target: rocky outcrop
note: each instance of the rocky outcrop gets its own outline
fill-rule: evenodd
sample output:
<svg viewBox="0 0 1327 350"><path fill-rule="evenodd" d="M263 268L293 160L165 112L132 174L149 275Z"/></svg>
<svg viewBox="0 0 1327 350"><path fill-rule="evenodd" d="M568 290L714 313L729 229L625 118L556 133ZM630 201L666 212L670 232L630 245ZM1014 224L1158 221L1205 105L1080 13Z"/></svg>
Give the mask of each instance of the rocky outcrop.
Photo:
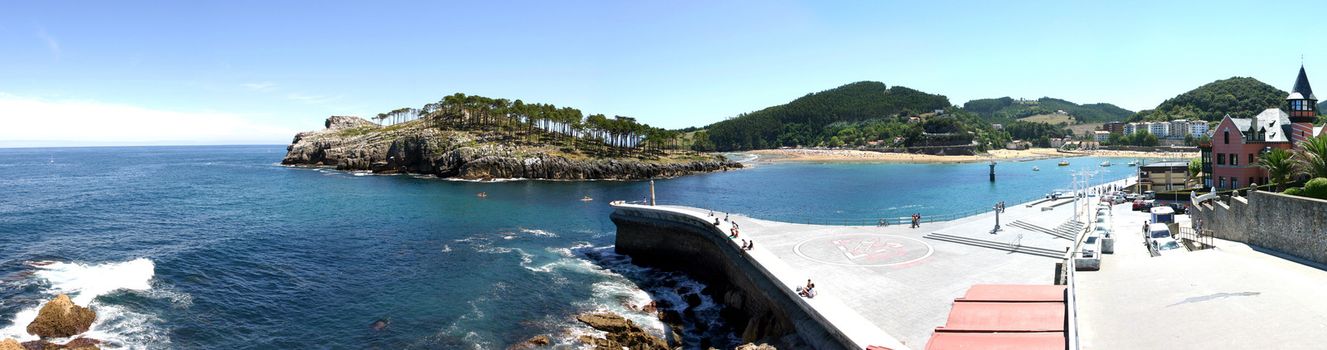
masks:
<svg viewBox="0 0 1327 350"><path fill-rule="evenodd" d="M65 344L59 344L53 343L43 340L31 341L22 343L22 349L29 350L100 350L98 344L102 343L98 340L89 338L80 338L69 341ZM0 346L0 350L4 350L3 346Z"/></svg>
<svg viewBox="0 0 1327 350"><path fill-rule="evenodd" d="M664 350L670 349L667 343L662 339L651 334L637 325L619 315L610 313L591 313L577 316L577 320L593 328L607 333L604 338L598 338L583 336L579 339L585 343L591 345L596 349L620 349L624 347L634 350L651 350L655 349Z"/></svg>
<svg viewBox="0 0 1327 350"><path fill-rule="evenodd" d="M767 344L761 343L763 344L757 344L750 343L744 344L739 346L734 349L737 350L777 350L777 348L773 346Z"/></svg>
<svg viewBox="0 0 1327 350"><path fill-rule="evenodd" d="M0 350L26 350L19 342L13 339L7 338L0 342Z"/></svg>
<svg viewBox="0 0 1327 350"><path fill-rule="evenodd" d="M551 338L547 335L538 335L519 343L511 345L506 349L511 350L519 350L540 348L549 346L552 342Z"/></svg>
<svg viewBox="0 0 1327 350"><path fill-rule="evenodd" d="M613 158L598 158L562 149L532 145L517 145L499 134L442 129L428 126L422 122L409 122L389 127L381 127L360 118L335 116L327 119L325 130L299 133L294 138L282 163L288 165L332 166L342 170L370 170L376 173L414 173L475 180L509 178L575 180L600 179L640 179L673 177L696 173L719 171L738 168L743 166L720 156L693 154L682 157L667 156L653 159L627 157Z"/></svg>
<svg viewBox="0 0 1327 350"><path fill-rule="evenodd" d="M36 335L42 338L63 338L86 332L96 318L96 314L92 310L74 304L66 294L60 294L41 308L36 318L26 327L26 331L30 334Z"/></svg>
<svg viewBox="0 0 1327 350"><path fill-rule="evenodd" d="M325 122L325 128L331 130L346 129L362 127L378 128L380 126L369 121L355 116L330 116Z"/></svg>

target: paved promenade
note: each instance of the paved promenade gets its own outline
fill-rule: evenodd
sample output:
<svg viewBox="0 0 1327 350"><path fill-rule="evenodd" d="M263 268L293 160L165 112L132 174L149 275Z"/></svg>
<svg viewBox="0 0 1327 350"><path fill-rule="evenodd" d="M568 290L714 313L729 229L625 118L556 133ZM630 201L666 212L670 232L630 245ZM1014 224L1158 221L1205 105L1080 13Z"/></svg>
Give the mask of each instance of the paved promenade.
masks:
<svg viewBox="0 0 1327 350"><path fill-rule="evenodd" d="M1078 321L1082 349L1327 349L1327 303L1323 299L1327 285L1327 270L1287 260L1238 242L1216 240L1216 249L1203 250L1151 257L1143 243L1141 228L1148 214L1130 211L1128 204L1121 204L1112 209L1116 242L1114 255L1104 255L1100 271L1081 271L1077 273ZM1188 221L1185 216L1176 221Z"/></svg>
<svg viewBox="0 0 1327 350"><path fill-rule="evenodd" d="M820 293L816 298L805 301L859 344L903 348L924 348L935 327L944 325L954 299L962 296L974 284L1053 284L1054 265L1062 259L925 238L928 234L939 233L1013 245L1033 246L1063 252L1071 241L1040 231L1010 226L1009 222L1020 221L1051 229L1074 216L1074 205L1064 201L1042 203L1034 206L1009 204L1000 218L1005 229L994 234L995 213L988 213L951 221L923 224L919 229L904 225L884 226L830 226L787 223L755 219L739 215L731 215L728 222L721 222L725 213L715 212L713 218L706 209L673 206L650 207L626 204L621 206L655 208L693 216L712 222L717 217L721 219L720 229L727 233L733 221L740 226L740 236L732 241L737 245L743 239L754 239L755 249L749 255L776 276L790 290L812 279Z"/></svg>

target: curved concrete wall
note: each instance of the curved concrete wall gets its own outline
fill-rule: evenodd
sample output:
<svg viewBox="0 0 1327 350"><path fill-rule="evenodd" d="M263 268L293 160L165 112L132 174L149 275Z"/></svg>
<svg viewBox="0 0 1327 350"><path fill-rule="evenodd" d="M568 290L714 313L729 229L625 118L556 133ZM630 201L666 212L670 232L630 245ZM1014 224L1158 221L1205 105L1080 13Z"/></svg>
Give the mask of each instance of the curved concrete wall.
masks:
<svg viewBox="0 0 1327 350"><path fill-rule="evenodd" d="M747 317L746 326L738 325L744 341L762 341L796 346L787 342L786 337L795 334L804 345L819 349L852 349L860 348L835 327L818 314L793 291L782 284L728 238L726 234L712 224L694 216L645 207L617 207L611 218L617 227L616 248L618 252L632 257L635 263L684 272L710 286L725 305L738 309Z"/></svg>

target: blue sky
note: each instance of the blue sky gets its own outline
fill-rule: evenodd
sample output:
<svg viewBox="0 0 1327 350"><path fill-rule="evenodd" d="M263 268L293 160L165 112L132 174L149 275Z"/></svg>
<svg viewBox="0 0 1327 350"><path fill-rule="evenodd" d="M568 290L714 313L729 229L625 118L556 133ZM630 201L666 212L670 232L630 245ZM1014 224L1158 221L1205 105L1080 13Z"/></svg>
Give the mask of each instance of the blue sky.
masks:
<svg viewBox="0 0 1327 350"><path fill-rule="evenodd" d="M1327 76L1327 57L1313 24L1322 8L1311 2L1258 3L1118 1L1091 3L1056 1L1017 2L771 1L491 1L460 3L426 2L161 1L89 2L18 1L7 4L0 15L0 107L0 144L58 145L196 143L287 143L295 131L317 129L327 115L370 115L404 106L418 106L456 92L573 106L590 113L633 116L652 125L672 128L699 126L854 81L873 80L946 95L955 105L975 98L1052 96L1081 103L1110 102L1132 110L1150 108L1167 98L1214 80L1248 75L1285 90L1291 86L1302 55L1310 77Z"/></svg>

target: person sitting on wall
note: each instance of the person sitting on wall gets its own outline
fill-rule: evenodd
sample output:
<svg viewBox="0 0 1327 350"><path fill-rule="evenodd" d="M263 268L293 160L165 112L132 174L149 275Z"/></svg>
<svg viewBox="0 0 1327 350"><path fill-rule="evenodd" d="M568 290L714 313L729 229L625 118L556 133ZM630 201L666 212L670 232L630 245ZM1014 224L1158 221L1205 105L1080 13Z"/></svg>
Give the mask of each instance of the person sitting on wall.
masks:
<svg viewBox="0 0 1327 350"><path fill-rule="evenodd" d="M714 226L719 226L720 224L719 220L716 216L714 223Z"/></svg>
<svg viewBox="0 0 1327 350"><path fill-rule="evenodd" d="M817 294L814 290L814 282L813 284L809 278L806 286L800 286L796 289L799 295L807 298L812 298Z"/></svg>
<svg viewBox="0 0 1327 350"><path fill-rule="evenodd" d="M754 240L750 240L752 241L748 241L748 245L745 248L745 250L749 250L747 251L754 249Z"/></svg>

